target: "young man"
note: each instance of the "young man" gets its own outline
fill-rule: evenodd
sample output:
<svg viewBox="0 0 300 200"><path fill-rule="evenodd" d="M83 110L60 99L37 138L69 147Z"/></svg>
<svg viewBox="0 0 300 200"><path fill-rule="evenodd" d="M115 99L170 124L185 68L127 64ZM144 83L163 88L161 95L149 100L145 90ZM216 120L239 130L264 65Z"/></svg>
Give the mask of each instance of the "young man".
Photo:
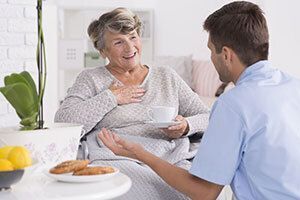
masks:
<svg viewBox="0 0 300 200"><path fill-rule="evenodd" d="M255 4L243 1L227 4L209 16L204 23L204 28L209 34L208 46L211 51L211 58L220 77L223 82L233 81L236 87L226 93L221 95L214 105L211 113L209 127L205 133L196 156L189 172L174 166L149 153L139 145L122 139L104 128L99 135L105 145L116 154L126 156L140 160L149 166L170 185L194 199L216 199L224 185L230 184L237 199L300 199L300 115L300 81L278 70L271 68L271 64L267 61L268 57L269 38L267 25L261 9Z"/></svg>

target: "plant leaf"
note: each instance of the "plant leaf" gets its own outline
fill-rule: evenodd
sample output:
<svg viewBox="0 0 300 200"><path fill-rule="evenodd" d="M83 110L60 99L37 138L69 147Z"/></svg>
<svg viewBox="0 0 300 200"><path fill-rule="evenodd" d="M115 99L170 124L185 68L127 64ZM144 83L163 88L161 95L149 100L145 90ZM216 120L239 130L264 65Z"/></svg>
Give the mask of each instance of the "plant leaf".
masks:
<svg viewBox="0 0 300 200"><path fill-rule="evenodd" d="M23 130L32 130L38 127L37 119L38 113L37 111L36 113L32 113L34 114L26 118L23 118L20 123L21 124L24 126Z"/></svg>
<svg viewBox="0 0 300 200"><path fill-rule="evenodd" d="M34 82L34 81L31 76L27 71L24 71L19 74L15 73L13 73L10 75L5 77L4 81L5 85L10 85L15 83L22 82L26 84L28 86L32 93L34 98L36 99L36 101L38 100L36 86Z"/></svg>
<svg viewBox="0 0 300 200"><path fill-rule="evenodd" d="M33 79L30 74L26 71L24 71L20 73L21 77L22 75L24 79L25 78L28 84L32 90L34 94L34 96L37 96L37 92L35 83Z"/></svg>
<svg viewBox="0 0 300 200"><path fill-rule="evenodd" d="M4 80L5 86L20 82L24 82L27 86L28 85L27 81L19 74L15 73L12 73L12 74L5 77Z"/></svg>
<svg viewBox="0 0 300 200"><path fill-rule="evenodd" d="M19 83L10 84L4 87L0 87L0 91L14 108L21 119L26 118L31 116L35 113L38 112L38 107L37 102L34 98L32 93L28 86L23 82L17 82Z"/></svg>
<svg viewBox="0 0 300 200"><path fill-rule="evenodd" d="M38 103L38 97L37 92L36 85L33 79L30 74L31 73L26 72L28 71L24 71L19 74L26 80L26 81L32 92L34 100Z"/></svg>

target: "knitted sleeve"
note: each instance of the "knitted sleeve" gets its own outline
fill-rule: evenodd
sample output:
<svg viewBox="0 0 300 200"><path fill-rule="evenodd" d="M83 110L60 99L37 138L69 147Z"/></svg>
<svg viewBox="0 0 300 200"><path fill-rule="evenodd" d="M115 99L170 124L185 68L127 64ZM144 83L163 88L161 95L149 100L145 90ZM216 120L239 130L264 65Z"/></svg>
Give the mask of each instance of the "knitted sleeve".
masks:
<svg viewBox="0 0 300 200"><path fill-rule="evenodd" d="M96 89L95 83L89 73L84 70L77 78L75 82L72 87L68 90L67 95L60 107L55 116L55 121L60 122L77 123L83 125L84 134L88 132L110 111L117 106L117 102L115 97L110 90L104 87L99 87L104 89L98 93ZM96 83L99 84L104 84L102 83Z"/></svg>

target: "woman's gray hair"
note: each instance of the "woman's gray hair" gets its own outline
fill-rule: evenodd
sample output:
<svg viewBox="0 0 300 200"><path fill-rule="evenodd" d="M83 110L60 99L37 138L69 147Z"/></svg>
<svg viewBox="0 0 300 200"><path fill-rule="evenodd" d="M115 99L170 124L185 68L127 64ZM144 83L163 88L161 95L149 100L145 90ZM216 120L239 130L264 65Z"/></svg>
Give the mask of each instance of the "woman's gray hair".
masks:
<svg viewBox="0 0 300 200"><path fill-rule="evenodd" d="M116 33L127 34L135 30L140 37L142 25L141 21L137 15L132 12L128 9L124 8L117 8L115 9L100 16L98 20L94 20L89 26L88 29L88 34L93 43L94 47L98 50L101 50L105 48L105 42L104 35L105 31L109 31L113 33Z"/></svg>

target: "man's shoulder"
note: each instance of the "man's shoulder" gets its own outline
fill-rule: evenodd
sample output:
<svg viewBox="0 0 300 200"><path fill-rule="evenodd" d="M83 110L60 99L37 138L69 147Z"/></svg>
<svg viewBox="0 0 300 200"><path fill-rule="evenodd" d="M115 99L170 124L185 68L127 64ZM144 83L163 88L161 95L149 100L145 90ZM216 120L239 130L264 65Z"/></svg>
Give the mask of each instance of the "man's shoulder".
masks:
<svg viewBox="0 0 300 200"><path fill-rule="evenodd" d="M218 98L219 100L224 102L228 102L228 104L235 104L240 101L240 98L244 96L245 90L242 90L246 88L243 88L243 89L238 86L234 87L228 91L224 93L221 94Z"/></svg>
<svg viewBox="0 0 300 200"><path fill-rule="evenodd" d="M249 98L249 92L251 92L251 88L244 86L237 86L222 94L218 97L218 101L222 106L226 106L231 109L238 113L248 107L249 109L249 106L253 100L250 96Z"/></svg>

